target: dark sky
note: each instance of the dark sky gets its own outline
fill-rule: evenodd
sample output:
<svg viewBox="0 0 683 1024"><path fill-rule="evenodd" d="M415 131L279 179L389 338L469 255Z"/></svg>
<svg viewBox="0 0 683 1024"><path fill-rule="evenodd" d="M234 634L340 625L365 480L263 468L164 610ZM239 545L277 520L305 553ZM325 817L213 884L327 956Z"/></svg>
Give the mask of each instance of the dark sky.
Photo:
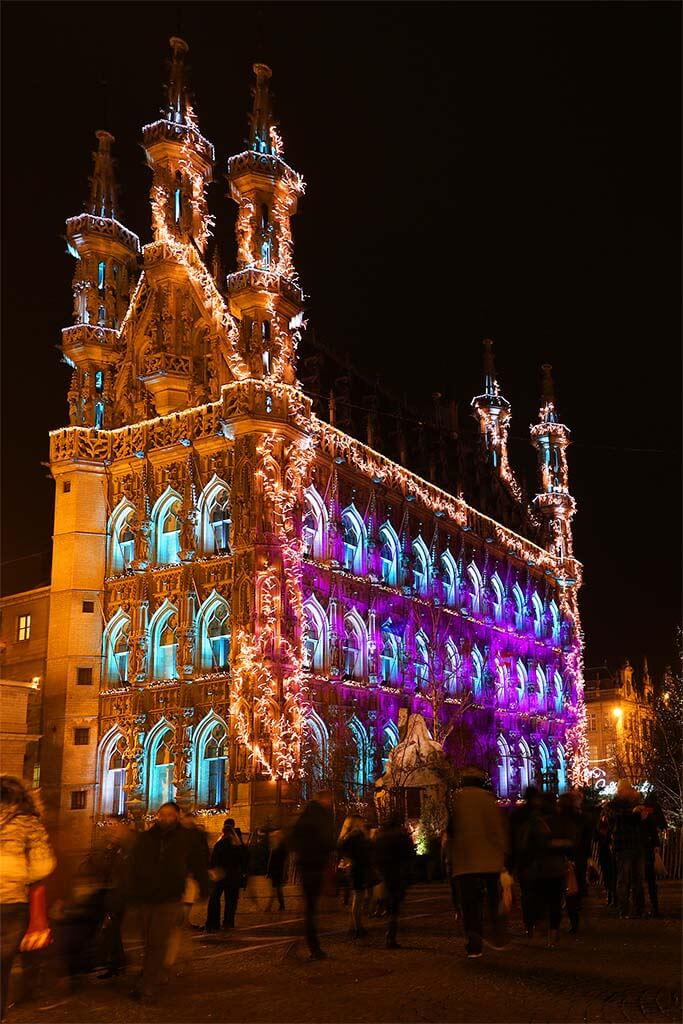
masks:
<svg viewBox="0 0 683 1024"><path fill-rule="evenodd" d="M578 501L575 551L586 567L582 603L588 665L647 655L657 671L675 656L674 629L680 618L680 6L672 3L434 3L137 3L3 3L3 316L4 400L3 559L14 559L49 547L54 488L40 462L48 457L47 431L66 423L69 372L59 361L60 329L70 323L72 260L64 253L64 219L82 210L96 128L107 127L114 133L126 224L149 241L148 173L139 143L141 125L156 118L171 33L188 38L199 127L216 145L218 168L211 196L224 263L233 266L232 211L223 177L227 156L243 148L252 61L265 59L274 69L273 88L289 161L309 184L295 223L296 261L309 302L309 320L320 340L417 399L438 390L459 400L462 413L480 386L481 337L495 338L498 375L513 410L511 456L517 467L529 469L528 425L537 416L540 363L553 363L562 417L572 430L571 487Z"/></svg>

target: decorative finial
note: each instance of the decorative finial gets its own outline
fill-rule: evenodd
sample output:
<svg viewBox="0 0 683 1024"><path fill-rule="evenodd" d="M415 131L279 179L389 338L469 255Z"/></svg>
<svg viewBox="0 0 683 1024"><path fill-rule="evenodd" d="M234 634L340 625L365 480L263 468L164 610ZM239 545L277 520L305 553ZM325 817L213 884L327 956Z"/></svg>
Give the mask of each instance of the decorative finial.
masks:
<svg viewBox="0 0 683 1024"><path fill-rule="evenodd" d="M552 365L546 363L541 366L543 376L542 381L542 396L544 404L555 403L555 399L554 384L551 371L552 371Z"/></svg>
<svg viewBox="0 0 683 1024"><path fill-rule="evenodd" d="M485 395L497 395L498 390L496 382L496 378L494 358L492 349L494 344L492 339L486 338L481 341L484 349L483 364L485 379Z"/></svg>
<svg viewBox="0 0 683 1024"><path fill-rule="evenodd" d="M188 44L181 37L173 36L169 41L172 52L172 57L170 63L170 75L167 90L168 107L166 114L168 120L178 123L193 123L194 115L188 98L187 69L185 58L189 50Z"/></svg>
<svg viewBox="0 0 683 1024"><path fill-rule="evenodd" d="M269 153L273 152L271 135L272 119L269 86L269 81L272 76L271 68L264 64L257 63L252 66L257 80L252 90L254 100L250 123L251 132L250 145L254 151L262 153Z"/></svg>
<svg viewBox="0 0 683 1024"><path fill-rule="evenodd" d="M117 215L117 192L114 178L111 145L115 141L112 134L104 130L100 130L95 133L98 140L98 151L93 154L94 164L94 170L90 182L90 194L86 211L95 216L115 219Z"/></svg>

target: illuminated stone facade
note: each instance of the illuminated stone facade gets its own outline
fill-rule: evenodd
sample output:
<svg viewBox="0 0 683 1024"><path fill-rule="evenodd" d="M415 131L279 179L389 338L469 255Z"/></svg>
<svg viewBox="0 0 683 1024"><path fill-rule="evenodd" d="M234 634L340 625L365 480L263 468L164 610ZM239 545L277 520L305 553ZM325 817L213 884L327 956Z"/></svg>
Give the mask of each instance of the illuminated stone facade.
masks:
<svg viewBox="0 0 683 1024"><path fill-rule="evenodd" d="M302 178L286 164L270 108L268 67L257 65L248 149L227 161L231 195L237 204L237 270L222 280L204 261L211 222L204 196L215 158L188 101L184 42L175 39L163 118L142 130L152 177L152 242L140 248L137 236L118 222L109 135L100 133L88 209L66 224L70 250L77 258L74 280L76 324L64 331L63 352L73 367L69 427L52 433L50 459L56 486L54 557L44 727L56 736L43 767L43 783L73 843L86 843L93 819L126 808L147 812L173 794L196 807L229 806L243 828L279 816L319 784L331 785L346 803L367 797L409 710L422 712L456 763L475 759L489 770L501 798L511 798L535 778L552 789L585 768L581 633L577 602L582 569L572 556L566 449L569 431L557 421L548 373L539 423L532 429L543 484L533 506L527 506L507 460L508 403L501 398L488 348L485 391L472 402L481 427L481 469L514 508L514 531L317 417L297 378L297 353L303 330L303 295L295 273L290 220L305 189ZM98 740L82 750L71 743L73 730L87 722Z"/></svg>
<svg viewBox="0 0 683 1024"><path fill-rule="evenodd" d="M586 670L585 693L590 770L592 783L599 788L617 782L619 778L627 778L635 784L647 783L653 748L655 724L654 690L646 659L641 673L636 674L627 659L615 673L604 666Z"/></svg>

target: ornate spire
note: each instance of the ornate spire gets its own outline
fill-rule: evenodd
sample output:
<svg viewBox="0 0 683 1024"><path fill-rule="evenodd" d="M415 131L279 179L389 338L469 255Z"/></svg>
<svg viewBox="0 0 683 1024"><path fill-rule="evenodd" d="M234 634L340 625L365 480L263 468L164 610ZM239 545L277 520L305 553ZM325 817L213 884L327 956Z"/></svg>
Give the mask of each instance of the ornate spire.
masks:
<svg viewBox="0 0 683 1024"><path fill-rule="evenodd" d="M173 36L169 41L173 53L170 61L169 82L166 88L167 92L167 102L166 109L161 112L165 114L166 119L176 124L196 125L196 119L188 96L188 68L186 64L186 55L189 50L188 44L181 38Z"/></svg>
<svg viewBox="0 0 683 1024"><path fill-rule="evenodd" d="M484 392L472 399L471 405L479 422L484 454L516 499L521 500L521 492L508 461L507 443L511 408L509 401L502 395L496 377L494 359L492 350L493 341L487 338L482 341L483 347Z"/></svg>
<svg viewBox="0 0 683 1024"><path fill-rule="evenodd" d="M90 193L86 208L86 212L96 217L118 219L117 187L115 182L111 149L114 138L108 131L100 130L95 133L98 140L98 151L93 154L94 168L90 181Z"/></svg>
<svg viewBox="0 0 683 1024"><path fill-rule="evenodd" d="M557 422L557 417L555 403L555 392L554 383L552 375L552 364L544 363L541 368L542 370L542 397L543 405L541 411L541 417L542 421L550 423Z"/></svg>
<svg viewBox="0 0 683 1024"><path fill-rule="evenodd" d="M499 387L496 379L495 366L493 352L493 339L485 338L482 342L484 350L483 360L484 376L484 391L485 395L495 397L499 396Z"/></svg>
<svg viewBox="0 0 683 1024"><path fill-rule="evenodd" d="M555 403L555 393L550 364L542 364L542 403L539 413L539 422L531 428L531 440L538 453L539 489L534 501L546 522L546 547L560 558L572 557L573 547L571 529L571 522L575 509L575 502L569 492L568 469L566 450L570 442L570 429L558 421Z"/></svg>
<svg viewBox="0 0 683 1024"><path fill-rule="evenodd" d="M272 76L272 70L265 64L256 63L252 66L257 81L252 88L253 102L252 112L249 117L250 127L249 145L254 152L281 155L282 148L278 139L275 145L272 132L273 124L269 86L269 81Z"/></svg>

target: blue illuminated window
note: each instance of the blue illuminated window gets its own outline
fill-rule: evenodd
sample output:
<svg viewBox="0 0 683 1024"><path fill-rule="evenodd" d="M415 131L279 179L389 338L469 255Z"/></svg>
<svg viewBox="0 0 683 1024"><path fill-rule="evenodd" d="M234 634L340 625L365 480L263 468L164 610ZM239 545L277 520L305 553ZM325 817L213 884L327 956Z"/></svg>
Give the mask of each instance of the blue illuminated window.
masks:
<svg viewBox="0 0 683 1024"><path fill-rule="evenodd" d="M103 389L103 370L98 370L95 374L95 387L97 392L102 393Z"/></svg>
<svg viewBox="0 0 683 1024"><path fill-rule="evenodd" d="M95 426L97 429L101 429L103 425L104 415L104 407L103 403L99 402L95 404Z"/></svg>
<svg viewBox="0 0 683 1024"><path fill-rule="evenodd" d="M98 288L100 292L103 292L105 287L105 274L106 266L105 261L100 261L98 264Z"/></svg>
<svg viewBox="0 0 683 1024"><path fill-rule="evenodd" d="M229 612L227 604L218 604L207 623L207 632L212 654L212 661L215 668L224 668L228 665L230 645Z"/></svg>

